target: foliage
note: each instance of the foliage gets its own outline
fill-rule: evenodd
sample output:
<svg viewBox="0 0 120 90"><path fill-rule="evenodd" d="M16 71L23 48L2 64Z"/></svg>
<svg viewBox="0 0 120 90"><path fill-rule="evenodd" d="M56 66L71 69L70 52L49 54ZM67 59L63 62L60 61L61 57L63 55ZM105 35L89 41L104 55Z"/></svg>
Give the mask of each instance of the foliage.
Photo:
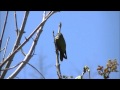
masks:
<svg viewBox="0 0 120 90"><path fill-rule="evenodd" d="M108 61L105 68L102 66L98 65L98 66L97 70L99 75L103 76L104 79L111 78L109 76L111 72L118 72L117 67L119 65L116 59L112 60L108 60Z"/></svg>

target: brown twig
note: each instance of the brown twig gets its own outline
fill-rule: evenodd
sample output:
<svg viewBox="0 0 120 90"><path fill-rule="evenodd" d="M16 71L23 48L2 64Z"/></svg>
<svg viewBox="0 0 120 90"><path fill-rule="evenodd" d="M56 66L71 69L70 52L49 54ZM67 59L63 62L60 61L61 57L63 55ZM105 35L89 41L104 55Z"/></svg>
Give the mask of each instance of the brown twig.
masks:
<svg viewBox="0 0 120 90"><path fill-rule="evenodd" d="M29 63L26 63L35 69L45 80L45 78L40 71L39 73L39 69L38 71L34 66Z"/></svg>

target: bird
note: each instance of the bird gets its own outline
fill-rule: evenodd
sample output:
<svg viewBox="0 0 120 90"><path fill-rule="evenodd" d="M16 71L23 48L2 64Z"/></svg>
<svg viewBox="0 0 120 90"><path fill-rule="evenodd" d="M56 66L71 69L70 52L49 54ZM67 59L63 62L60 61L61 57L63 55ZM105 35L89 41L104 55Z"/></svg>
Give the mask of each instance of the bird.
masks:
<svg viewBox="0 0 120 90"><path fill-rule="evenodd" d="M67 59L66 47L66 43L62 33L58 32L60 33L57 33L56 37L55 35L55 44L56 48L60 53L60 60L63 61L63 58Z"/></svg>

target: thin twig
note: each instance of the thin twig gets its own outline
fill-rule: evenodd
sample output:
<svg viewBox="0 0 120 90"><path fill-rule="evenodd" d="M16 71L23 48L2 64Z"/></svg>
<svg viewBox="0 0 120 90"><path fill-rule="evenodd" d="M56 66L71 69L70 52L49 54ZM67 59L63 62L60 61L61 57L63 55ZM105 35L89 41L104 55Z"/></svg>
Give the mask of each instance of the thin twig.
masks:
<svg viewBox="0 0 120 90"><path fill-rule="evenodd" d="M46 11L43 12L43 18L44 16L43 21L45 19L46 15Z"/></svg>
<svg viewBox="0 0 120 90"><path fill-rule="evenodd" d="M7 21L8 16L8 12L7 10L6 15L3 28L0 39L0 49L1 51L2 42L4 34ZM1 71L0 73L0 79L2 76L1 75ZM4 47L4 49L5 49L5 48ZM0 63L0 65L1 65L1 64ZM1 67L0 69L1 70Z"/></svg>
<svg viewBox="0 0 120 90"><path fill-rule="evenodd" d="M53 11L49 11L45 17L46 19L46 16L51 15L49 14Z"/></svg>
<svg viewBox="0 0 120 90"><path fill-rule="evenodd" d="M26 55L22 48L21 47L21 51L24 56L26 56Z"/></svg>
<svg viewBox="0 0 120 90"><path fill-rule="evenodd" d="M3 28L1 35L0 42L0 50L1 48L2 41L4 34L6 25L8 16L8 11L7 11L5 20Z"/></svg>
<svg viewBox="0 0 120 90"><path fill-rule="evenodd" d="M26 56L26 55L21 47L21 51L24 56Z"/></svg>
<svg viewBox="0 0 120 90"><path fill-rule="evenodd" d="M3 60L4 60L7 48L10 37L8 37L5 48L3 56Z"/></svg>
<svg viewBox="0 0 120 90"><path fill-rule="evenodd" d="M83 77L85 73L86 72L82 72L81 79L83 79Z"/></svg>
<svg viewBox="0 0 120 90"><path fill-rule="evenodd" d="M14 13L14 18L15 20L16 32L18 36L18 30L17 19L16 10Z"/></svg>
<svg viewBox="0 0 120 90"><path fill-rule="evenodd" d="M90 70L89 73L89 79L91 79L90 76Z"/></svg>
<svg viewBox="0 0 120 90"><path fill-rule="evenodd" d="M2 69L1 71L5 71L8 70L13 69L22 63L24 61L21 62L16 65L9 68Z"/></svg>
<svg viewBox="0 0 120 90"><path fill-rule="evenodd" d="M61 21L58 28L58 33L62 32L61 31L61 25L62 27Z"/></svg>
<svg viewBox="0 0 120 90"><path fill-rule="evenodd" d="M39 73L39 69L38 71L34 66L29 63L26 63L35 69L45 80L45 78L40 71Z"/></svg>
<svg viewBox="0 0 120 90"><path fill-rule="evenodd" d="M25 61L23 61L14 66L9 68L4 69L0 70L3 71L13 69L17 67L19 65ZM35 68L34 66L29 63L26 63L29 65L33 68L45 79L45 78L40 71Z"/></svg>
<svg viewBox="0 0 120 90"><path fill-rule="evenodd" d="M37 42L43 30L43 26L44 26L46 20L54 13L56 12L53 12L48 16L45 17L47 18L43 17L44 18L45 18L41 23L40 24L34 32L33 30L33 32L30 36L31 36L37 31L35 39L32 44L30 49L28 53L24 59L23 61L28 62L29 62L30 58L31 60L31 55L34 50L36 45L37 45ZM13 78L17 75L26 64L22 63L21 63L17 69L8 77L8 79L12 79ZM27 39L32 38L30 37ZM18 49L20 47L19 45Z"/></svg>

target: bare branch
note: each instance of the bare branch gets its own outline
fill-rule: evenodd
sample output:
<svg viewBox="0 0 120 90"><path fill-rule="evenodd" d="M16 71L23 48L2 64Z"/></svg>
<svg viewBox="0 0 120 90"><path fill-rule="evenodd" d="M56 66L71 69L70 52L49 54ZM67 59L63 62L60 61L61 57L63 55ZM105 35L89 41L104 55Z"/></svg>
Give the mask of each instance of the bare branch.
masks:
<svg viewBox="0 0 120 90"><path fill-rule="evenodd" d="M9 68L7 68L0 70L0 71L4 71L8 70L13 69L22 63L24 61L21 62L16 65Z"/></svg>
<svg viewBox="0 0 120 90"><path fill-rule="evenodd" d="M49 13L44 17L47 18L45 17L51 14L52 11L47 12Z"/></svg>
<svg viewBox="0 0 120 90"><path fill-rule="evenodd" d="M18 30L17 19L16 10L14 13L14 18L15 20L16 32L18 36Z"/></svg>
<svg viewBox="0 0 120 90"><path fill-rule="evenodd" d="M20 42L21 39L24 32L24 30L27 20L29 13L29 11L26 11L24 16L23 20L20 31L19 30L18 36L16 40L16 43L15 44L12 52L19 46ZM18 30L17 24L16 27ZM17 21L16 20L16 22L17 22Z"/></svg>
<svg viewBox="0 0 120 90"><path fill-rule="evenodd" d="M40 23L40 25L38 25L38 26L30 35L27 39L28 40L26 40L17 48L4 60L5 61L1 63L0 68L8 61L10 60L10 58L14 56L16 52L22 48L29 40L36 32L37 30L38 32L38 30L46 21L51 15L55 13L56 12L53 12L51 13L47 16L46 16L45 20Z"/></svg>
<svg viewBox="0 0 120 90"><path fill-rule="evenodd" d="M90 70L89 73L89 79L91 79L90 76Z"/></svg>
<svg viewBox="0 0 120 90"><path fill-rule="evenodd" d="M7 48L10 37L8 37L5 48L3 56L3 60L4 60Z"/></svg>
<svg viewBox="0 0 120 90"><path fill-rule="evenodd" d="M44 11L43 14L43 21L45 19L46 15L46 11Z"/></svg>
<svg viewBox="0 0 120 90"><path fill-rule="evenodd" d="M8 16L8 11L7 11L5 20L3 29L1 34L0 43L0 48L1 50L1 46L3 37L5 30L6 25Z"/></svg>
<svg viewBox="0 0 120 90"><path fill-rule="evenodd" d="M24 56L26 56L26 55L21 47L21 51Z"/></svg>
<svg viewBox="0 0 120 90"><path fill-rule="evenodd" d="M45 78L40 71L39 73L39 69L38 71L34 66L29 63L26 63L35 69L45 80Z"/></svg>
<svg viewBox="0 0 120 90"><path fill-rule="evenodd" d="M26 24L29 13L29 11L26 11L24 16L22 25L19 33L18 34L16 41L13 48L12 52L14 52L15 49L19 46L21 38L22 38L22 35ZM14 56L14 55L10 57L9 61L6 65L5 68L9 68L13 60ZM3 72L1 78L4 78L7 72L7 70ZM0 68L1 68L1 67L0 66Z"/></svg>
<svg viewBox="0 0 120 90"><path fill-rule="evenodd" d="M59 54L57 48L55 44L55 39L54 32L53 30L53 35L55 48L56 52L56 64L57 74L60 80L61 78L62 80L62 77L60 69L59 56ZM58 33L60 33L61 26L61 22L58 28Z"/></svg>
<svg viewBox="0 0 120 90"><path fill-rule="evenodd" d="M45 79L45 78L40 71L35 68L34 66L29 63L26 63L29 65L33 68ZM4 69L0 70L3 71L13 69L22 63L23 61L14 66L9 68Z"/></svg>
<svg viewBox="0 0 120 90"><path fill-rule="evenodd" d="M61 25L62 27L61 21L58 28L58 33L62 32L61 31Z"/></svg>
<svg viewBox="0 0 120 90"><path fill-rule="evenodd" d="M30 49L28 53L24 59L23 61L28 62L29 62L30 58L31 60L31 55L34 50L36 45L37 45L37 42L41 34L43 26L44 26L46 20L54 13L56 12L52 12L50 15L46 16L46 17L40 24L34 32L33 30L33 32L27 40L29 40L36 31L37 31L35 39L32 44ZM21 63L17 69L7 78L10 79L11 79L15 77L21 70L26 64L22 63ZM22 45L24 45L25 41L24 43L18 47L18 49L23 46ZM44 17L43 16L43 18L44 18ZM16 51L16 50L15 49L15 51Z"/></svg>
<svg viewBox="0 0 120 90"><path fill-rule="evenodd" d="M56 50L56 66L57 72L59 79L63 79L62 78L60 67L59 58L59 54L57 48ZM58 28L58 33L60 33L61 27L61 22Z"/></svg>
<svg viewBox="0 0 120 90"><path fill-rule="evenodd" d="M45 79L45 78L40 71L35 68L34 66L29 63L26 63L33 68ZM13 69L22 63L23 61L14 66L9 68L4 69L0 70L3 71Z"/></svg>
<svg viewBox="0 0 120 90"><path fill-rule="evenodd" d="M56 64L57 74L60 80L61 78L62 80L62 77L60 69L59 58L59 54L57 49L56 52Z"/></svg>

